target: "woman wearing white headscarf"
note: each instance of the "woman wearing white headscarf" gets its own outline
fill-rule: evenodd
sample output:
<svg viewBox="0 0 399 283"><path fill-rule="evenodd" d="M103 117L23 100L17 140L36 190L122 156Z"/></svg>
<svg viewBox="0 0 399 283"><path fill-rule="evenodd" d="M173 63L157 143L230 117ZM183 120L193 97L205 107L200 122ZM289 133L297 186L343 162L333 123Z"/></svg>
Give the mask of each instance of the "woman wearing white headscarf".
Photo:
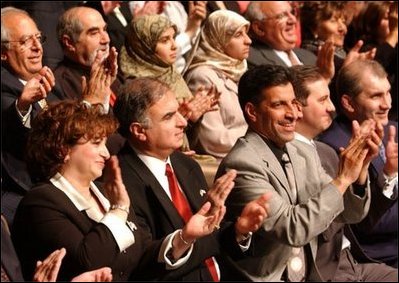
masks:
<svg viewBox="0 0 399 283"><path fill-rule="evenodd" d="M201 33L199 45L194 57L186 72L185 79L190 89L194 90L200 85L204 85L208 87L215 85L218 92L221 93L219 100L219 110L204 114L203 118L198 128L198 132L197 139L190 141L191 146L199 153L209 154L214 156L219 159L223 158L230 150L238 138L244 135L247 129L247 125L240 107L237 94L237 85L241 76L247 69L246 57L248 57L251 41L247 34L249 27L249 22L239 14L228 10L219 10L211 14L206 21Z"/></svg>

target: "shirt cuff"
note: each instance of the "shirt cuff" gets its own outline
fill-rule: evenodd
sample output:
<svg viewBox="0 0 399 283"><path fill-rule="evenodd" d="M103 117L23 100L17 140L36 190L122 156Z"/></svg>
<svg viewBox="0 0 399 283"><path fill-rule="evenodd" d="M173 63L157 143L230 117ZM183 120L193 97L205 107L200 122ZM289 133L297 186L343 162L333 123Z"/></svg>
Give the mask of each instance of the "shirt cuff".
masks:
<svg viewBox="0 0 399 283"><path fill-rule="evenodd" d="M16 100L15 103L15 107L19 117L22 123L26 128L30 128L30 115L32 111L32 105L30 105L27 111L20 111L17 105L18 100Z"/></svg>
<svg viewBox="0 0 399 283"><path fill-rule="evenodd" d="M102 103L104 110L104 114L110 113L109 112L109 107L110 109L109 103L109 99L107 99L106 103ZM89 102L85 100L81 100L83 101L81 102L89 107L91 107L92 104Z"/></svg>
<svg viewBox="0 0 399 283"><path fill-rule="evenodd" d="M382 192L386 198L395 199L397 195L398 173L391 177L384 174L384 180L385 178L384 186Z"/></svg>
<svg viewBox="0 0 399 283"><path fill-rule="evenodd" d="M249 236L245 239L242 241L238 242L238 244L242 252L246 252L249 248L251 243L253 233L251 232L249 232Z"/></svg>
<svg viewBox="0 0 399 283"><path fill-rule="evenodd" d="M164 262L166 265L166 270L171 270L176 269L180 267L186 263L191 255L193 248L194 245L192 243L189 249L185 254L185 256L180 258L177 260L172 261L167 255L171 253L172 249L173 249L172 242L175 236L181 230L177 230L171 234L168 235L164 240L161 246L158 258L158 262Z"/></svg>
<svg viewBox="0 0 399 283"><path fill-rule="evenodd" d="M108 227L114 237L114 238L118 245L120 252L121 252L135 243L135 238L133 232L127 224L126 222L121 219L117 216L112 214L113 213L108 213L101 219L100 223L102 223L106 226Z"/></svg>

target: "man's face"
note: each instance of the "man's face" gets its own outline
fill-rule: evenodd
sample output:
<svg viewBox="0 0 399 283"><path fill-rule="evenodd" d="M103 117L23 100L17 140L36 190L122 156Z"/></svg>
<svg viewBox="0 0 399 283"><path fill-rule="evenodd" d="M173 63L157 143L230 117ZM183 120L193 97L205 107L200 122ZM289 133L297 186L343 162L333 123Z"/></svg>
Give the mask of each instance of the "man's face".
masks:
<svg viewBox="0 0 399 283"><path fill-rule="evenodd" d="M369 118L373 118L377 122L387 125L388 121L388 113L391 108L392 102L390 91L391 87L389 82L387 78L382 78L378 77L368 70L367 70L362 73L363 78L359 81L363 88L362 92L354 98L350 99L352 108L351 110L353 118L359 121L360 123Z"/></svg>
<svg viewBox="0 0 399 283"><path fill-rule="evenodd" d="M297 20L292 7L287 1L274 1L268 2L264 1L266 2L261 2L260 6L263 13L266 17L259 25L262 34L258 34L261 40L268 44L271 48L281 51L285 51L290 50L294 48L297 40L296 27Z"/></svg>
<svg viewBox="0 0 399 283"><path fill-rule="evenodd" d="M327 82L323 79L321 79L313 82L307 83L307 88L310 94L307 99L307 105L302 106L303 118L299 120L298 124L301 130L300 133L311 139L315 138L318 135L325 130L331 125L332 121L332 116L335 111L335 107L330 99L330 93Z"/></svg>
<svg viewBox="0 0 399 283"><path fill-rule="evenodd" d="M164 159L168 156L175 150L180 148L183 145L184 129L187 125L187 122L184 118L178 111L179 105L173 92L169 91L164 95L147 110L147 118L149 118L149 127L145 129L147 146L151 155L160 159Z"/></svg>
<svg viewBox="0 0 399 283"><path fill-rule="evenodd" d="M293 88L291 83L287 84L268 88L263 90L263 99L258 106L255 106L254 117L250 119L252 120L251 127L257 132L272 141L278 146L282 148L288 142L294 139L295 128L298 117L298 107Z"/></svg>
<svg viewBox="0 0 399 283"><path fill-rule="evenodd" d="M109 47L110 39L106 29L108 28L102 17L100 13L92 9L80 9L77 13L82 25L83 29L78 39L74 44L74 52L75 59L81 64L90 67L93 63L95 59L98 52L102 53L104 58L108 57L109 51Z"/></svg>
<svg viewBox="0 0 399 283"><path fill-rule="evenodd" d="M30 80L42 67L42 61L43 49L40 40L40 33L35 23L26 15L18 13L9 13L4 17L3 22L10 32L8 40L11 41L19 41L17 42L9 42L10 48L2 51L2 60L6 61L16 75L23 80Z"/></svg>

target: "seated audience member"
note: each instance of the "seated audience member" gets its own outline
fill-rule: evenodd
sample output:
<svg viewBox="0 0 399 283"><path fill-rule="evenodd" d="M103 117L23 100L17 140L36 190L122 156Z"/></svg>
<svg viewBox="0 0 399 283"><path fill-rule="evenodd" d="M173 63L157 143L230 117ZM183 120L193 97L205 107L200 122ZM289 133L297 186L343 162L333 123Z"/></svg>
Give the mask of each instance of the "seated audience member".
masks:
<svg viewBox="0 0 399 283"><path fill-rule="evenodd" d="M151 77L156 78L166 83L176 95L178 101L180 105L179 109L180 113L184 115L191 125L188 129L188 133L195 131L195 124L200 120L204 113L213 110L218 101L218 95L214 88L207 89L200 87L192 93L187 86L180 73L176 71L175 67L177 47L176 43L174 39L177 31L175 25L164 16L156 15L145 15L137 18L130 23L126 43L121 52L120 61L120 67L125 77L135 78L146 77ZM208 179L212 179L210 183L213 183L214 174L218 164L214 158L210 156L196 154L193 156L201 165L207 173ZM185 152L190 152L190 144L185 135L181 150Z"/></svg>
<svg viewBox="0 0 399 283"><path fill-rule="evenodd" d="M249 68L259 65L268 64L287 66L302 64L309 65L316 65L320 67L324 77L330 79L334 76L333 63L332 44L326 44L320 51L317 58L313 53L301 48L296 48L297 38L296 24L297 26L296 10L292 7L288 1L264 1L260 2L251 2L245 15L247 19L251 22L250 31L250 35L253 40L248 59Z"/></svg>
<svg viewBox="0 0 399 283"><path fill-rule="evenodd" d="M40 30L46 37L46 41L43 47L43 64L54 70L63 58L63 52L60 44L57 38L56 28L59 16L66 10L72 7L77 6L84 1L10 1L10 5L26 11L35 22Z"/></svg>
<svg viewBox="0 0 399 283"><path fill-rule="evenodd" d="M346 56L346 52L344 49L344 41L347 30L345 14L346 2L338 1L331 2L321 1L306 1L302 6L300 11L302 20L301 21L302 43L301 47L314 53L317 54L319 47L327 41L332 41L335 47L335 56L343 60Z"/></svg>
<svg viewBox="0 0 399 283"><path fill-rule="evenodd" d="M82 99L84 86L88 82L90 77L96 74L92 67L98 58L102 63L106 71L107 79L107 89L105 93L97 94L97 100L90 102L95 103L102 103L105 105L112 105L115 99L116 92L121 82L117 78L117 53L114 47L110 48L110 39L106 29L107 25L99 12L94 9L86 7L74 7L64 12L59 19L57 27L58 40L60 41L64 52L64 59L54 72L56 80L56 88L62 93L64 97L75 99Z"/></svg>
<svg viewBox="0 0 399 283"><path fill-rule="evenodd" d="M318 236L318 244L317 249L316 264L322 277L323 281L353 282L366 281L373 281L380 282L387 281L391 282L397 280L397 270L391 267L381 263L377 263L364 254L355 237L348 223L344 223L337 221L333 221L327 230ZM316 149L323 167L330 176L336 178L339 168L339 159L337 154L334 149L323 143L314 140L317 136L329 127L332 122L332 116L335 110L334 106L330 99L328 84L316 67L308 66L295 66L293 69L295 77L293 84L296 97L301 105L300 109L302 116L297 120L295 136L295 139L311 146ZM355 205L351 203L346 204L344 209L359 217L351 221L359 222L368 214L370 200L366 201L367 205L362 206L363 199L360 196L358 199L354 198L361 205ZM374 122L367 119L361 127L367 127L367 124ZM380 209L377 207L370 207L370 209Z"/></svg>
<svg viewBox="0 0 399 283"><path fill-rule="evenodd" d="M124 44L127 32L127 27L133 17L129 7L129 3L126 1L85 1L85 6L93 8L100 12L107 24L107 32L110 38L110 44L115 47L119 54L121 48Z"/></svg>
<svg viewBox="0 0 399 283"><path fill-rule="evenodd" d="M40 32L35 23L25 11L11 7L1 8L1 86L2 154L1 158L2 166L2 212L11 226L15 210L21 198L30 188L32 184L24 160L24 150L31 119L49 102L58 100L63 98L54 92L55 78L50 68L42 65L43 49L42 45L45 41L45 35Z"/></svg>
<svg viewBox="0 0 399 283"><path fill-rule="evenodd" d="M1 271L1 282L15 281L22 282L24 281L19 260L17 256L12 242L8 225L2 214L1 219L1 237L2 241L1 248L1 258L2 262ZM38 282L54 282L56 281L61 263L66 253L65 249L64 248L55 251L42 261L37 262L33 277L33 281ZM72 278L71 282L112 282L111 268L107 267L102 268L87 272Z"/></svg>
<svg viewBox="0 0 399 283"><path fill-rule="evenodd" d="M363 41L358 41L352 49L347 53L344 49L344 41L347 31L345 12L347 6L346 2L308 1L302 5L301 12L302 20L301 22L302 26L301 30L303 35L302 39L303 41L301 47L312 52L316 55L318 54L320 48L325 44L333 44L334 48L334 69L336 74L342 66L346 65L355 60L368 59L373 59L376 51L375 49L365 52L360 53L359 51L363 45ZM333 103L338 109L339 101L334 87L336 75L334 76L334 80L331 84L331 88L330 90Z"/></svg>
<svg viewBox="0 0 399 283"><path fill-rule="evenodd" d="M140 78L132 80L127 80L122 88L114 109L121 125L119 131L128 140L118 155L120 162L122 177L132 201L132 205L144 229L151 233L152 239L157 240L177 229L181 229L187 221L191 221L191 215L206 201L210 201L212 205L211 211L220 210L225 211L224 201L233 187L236 172L233 170L218 178L208 191L204 176L199 166L193 159L178 151L183 141L183 133L187 122L178 111L178 103L174 94L166 84L151 78ZM226 251L233 258L239 258L244 256L243 252L250 248L251 233L257 229L266 216L266 202L269 195L262 195L245 207L239 218L230 223L215 223L215 232L196 241L186 233L186 229L181 230L180 236L184 244L191 247L192 253L187 264L167 275L159 274L157 280L203 281L236 280L244 280L243 276L236 271L225 255ZM139 280L148 270L138 270L134 279Z"/></svg>
<svg viewBox="0 0 399 283"><path fill-rule="evenodd" d="M341 154L339 175L334 179L326 174L313 147L294 140L295 127L298 116L298 105L292 85L292 75L289 69L275 65L263 65L249 70L241 77L238 87L238 94L241 107L248 123L249 128L245 136L239 139L228 155L223 159L216 176L219 176L232 169L237 171L234 188L226 199L227 219L236 219L245 205L267 192L271 193L267 218L263 222L260 229L253 234L254 253L236 261L241 271L255 281L279 281L283 279L290 281L321 281L321 276L315 264L318 235L325 231L334 220L347 222L359 217L351 212L359 205L364 206L369 197L369 188L367 180L368 155L375 156L380 139L374 129L374 124L369 125L367 134L353 136L353 141ZM362 200L355 192L356 185L362 193ZM354 205L350 211L344 209L349 202Z"/></svg>
<svg viewBox="0 0 399 283"><path fill-rule="evenodd" d="M398 69L398 49L397 45L398 41L398 2L385 1L383 2L372 1L368 3L367 7L362 15L358 20L360 28L357 31L360 37L365 43L362 50L368 50L372 48L376 48L375 60L379 62L384 68L388 75L388 79L392 87L391 93L396 94L398 81L397 75ZM397 95L392 95L392 107L389 114L390 119L397 121L398 117L397 100Z"/></svg>
<svg viewBox="0 0 399 283"><path fill-rule="evenodd" d="M110 115L104 113L103 107L99 104L90 106L76 101L63 101L49 106L47 110L40 112L33 122L28 142L28 160L32 174L39 181L44 181L27 193L18 207L13 227L12 236L15 247L21 261L24 278L32 278L37 258L43 258L52 251L64 247L67 253L59 275L59 280L68 280L82 272L105 266L112 268L114 281L127 280L135 269L152 270L152 278L161 273L179 267L186 262L189 256L181 257L191 247L184 244L178 231L151 242L149 233L142 229L134 212L130 207L130 199L121 178L121 174L116 157L111 158L105 145L107 138L117 127L117 120ZM224 215L222 207L207 215L211 204L205 203L183 228L185 238L193 241L200 237L210 234ZM104 178L104 195L93 181L102 175L103 167L107 169Z"/></svg>
<svg viewBox="0 0 399 283"><path fill-rule="evenodd" d="M151 15L158 14L167 18L176 26L176 34L175 38L176 46L176 53L175 64L177 72L182 73L186 66L186 58L189 54L191 49L197 38L201 25L207 14L206 5L207 7L207 1L190 1L184 2L188 5L186 10L183 2L177 1L131 1L131 6L134 14L134 18L144 15Z"/></svg>
<svg viewBox="0 0 399 283"><path fill-rule="evenodd" d="M208 154L220 159L224 157L232 147L238 138L244 135L247 129L247 125L239 105L237 93L237 83L242 74L246 71L247 67L246 59L248 56L251 41L247 34L249 27L249 22L240 15L234 12L226 10L220 10L212 13L207 19L201 32L199 46L198 50L195 50L195 55L185 75L185 79L192 92L201 86L210 88L214 85L218 93L220 93L218 109L204 114L202 118L196 127L193 135L189 137L190 144L195 151L201 154Z"/></svg>
<svg viewBox="0 0 399 283"><path fill-rule="evenodd" d="M379 150L379 155L371 162L369 173L372 197L371 202L371 209L367 216L362 222L351 226L364 252L370 257L396 267L398 262L397 245L397 221L398 217L397 184L398 163L397 123L388 119L388 113L391 108L391 86L387 78L387 74L383 68L378 62L371 60L358 60L342 68L337 76L337 89L342 113L334 119L331 127L320 136L320 140L328 144L338 152L341 147L345 147L351 139L351 123L355 120L360 123L370 118L383 125L384 131L384 138Z"/></svg>

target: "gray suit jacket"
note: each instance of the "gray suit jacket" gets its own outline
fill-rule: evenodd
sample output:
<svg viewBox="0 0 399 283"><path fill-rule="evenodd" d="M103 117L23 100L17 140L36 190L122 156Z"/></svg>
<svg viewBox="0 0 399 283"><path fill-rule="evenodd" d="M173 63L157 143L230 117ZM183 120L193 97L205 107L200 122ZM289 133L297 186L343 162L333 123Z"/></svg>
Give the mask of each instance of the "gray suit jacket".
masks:
<svg viewBox="0 0 399 283"><path fill-rule="evenodd" d="M249 56L247 60L248 68L252 68L259 65L269 64L274 65L278 65L282 66L287 67L283 60L276 54L272 48L265 44L257 41L255 41L251 46ZM300 48L294 48L293 50L301 62L305 65L311 65L315 66L317 58L313 53L307 50Z"/></svg>
<svg viewBox="0 0 399 283"><path fill-rule="evenodd" d="M270 207L268 217L264 222L262 227L252 236L252 248L247 257L235 263L251 278L256 281L277 281L281 279L293 247L300 247L309 244L306 248L308 269L308 280L321 280L320 276L314 261L316 257L318 235L327 229L334 219L350 223L364 216L344 211L344 204L352 207L369 205L369 188L367 188L366 196L362 199L352 194L345 194L345 200L335 186L330 183L332 179L323 169L315 149L311 146L298 141L294 141L287 143L286 147L292 163L298 190L298 201L294 204L285 173L279 161L263 139L256 133L249 130L245 137L239 139L231 151L222 162L218 170L217 177L230 169L236 169L238 173L235 182L235 187L230 194L227 200L227 218L235 219L240 213L245 204L267 192L272 192L272 197L269 202Z"/></svg>

